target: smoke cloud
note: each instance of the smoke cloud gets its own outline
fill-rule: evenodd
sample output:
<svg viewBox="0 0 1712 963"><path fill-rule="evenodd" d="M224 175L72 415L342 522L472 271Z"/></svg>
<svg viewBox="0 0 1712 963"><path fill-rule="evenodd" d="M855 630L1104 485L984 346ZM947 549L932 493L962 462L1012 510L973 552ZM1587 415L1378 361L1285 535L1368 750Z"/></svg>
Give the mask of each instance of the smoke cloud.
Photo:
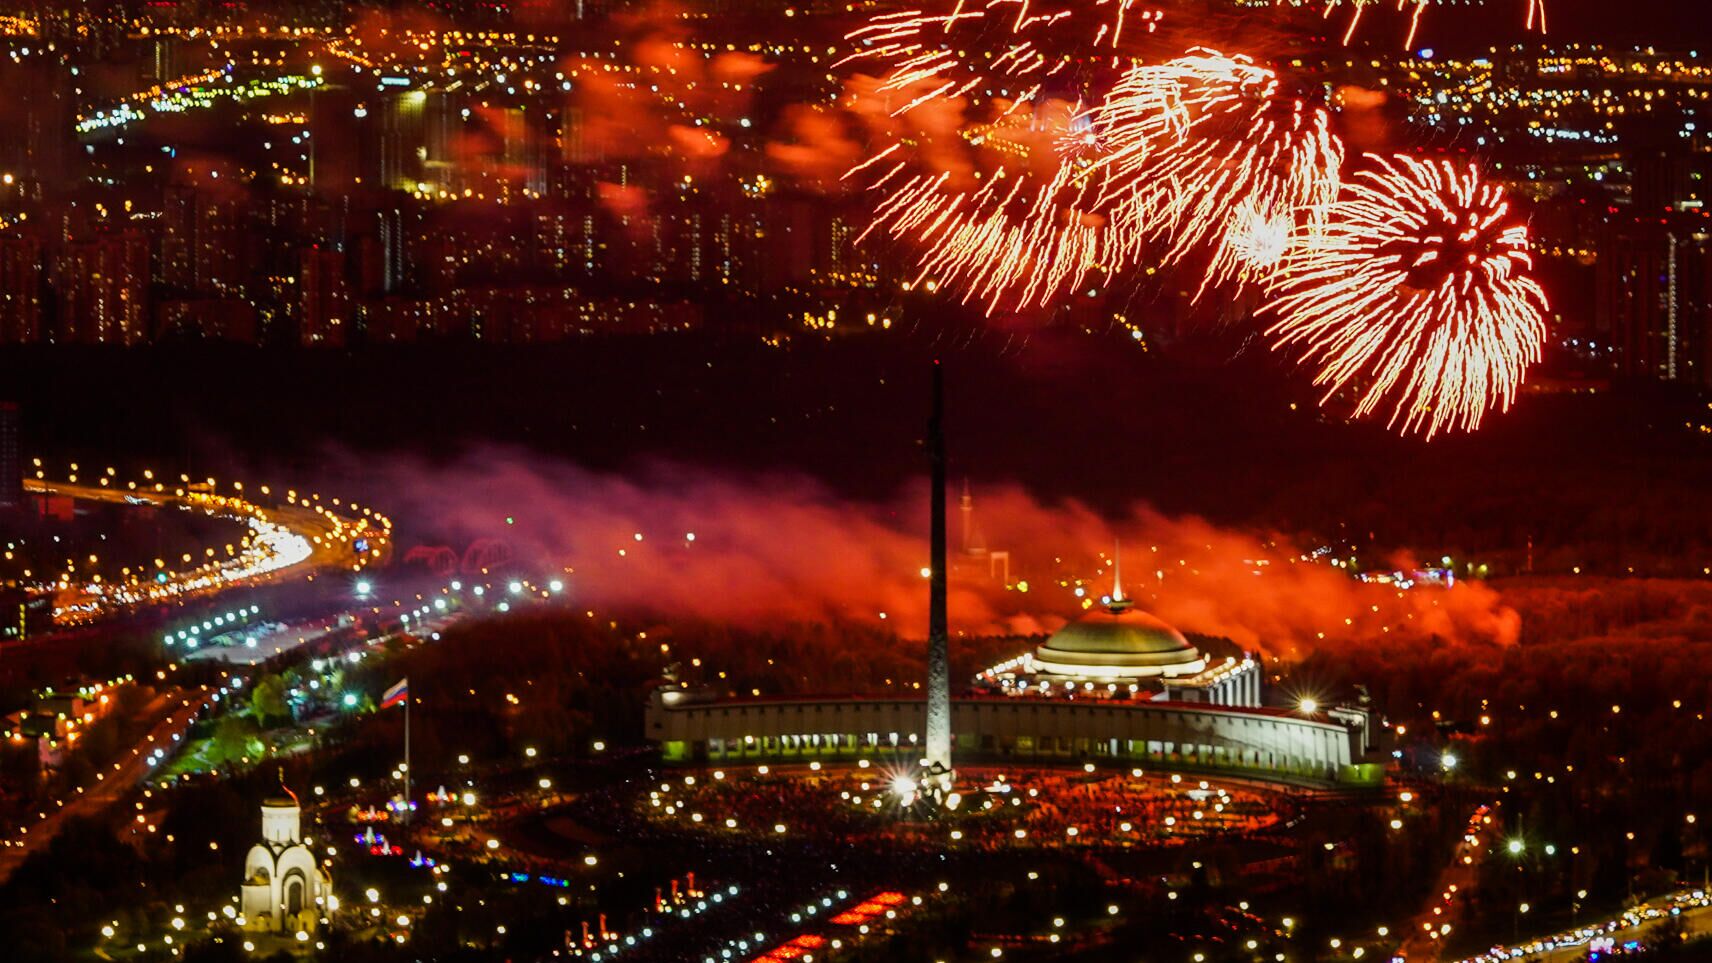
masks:
<svg viewBox="0 0 1712 963"><path fill-rule="evenodd" d="M605 610L673 614L755 627L822 621L890 628L906 638L923 635L926 623L926 482L910 481L890 501L847 501L814 479L798 475L738 475L658 461L621 477L507 451L483 450L440 467L402 458L377 469L391 511L430 544L449 544L458 552L477 540L501 541L521 573L564 578L578 604ZM1041 633L1054 630L1110 590L1113 541L1120 539L1125 594L1185 631L1228 637L1244 646L1292 657L1320 647L1395 638L1509 644L1517 639L1520 618L1485 584L1406 591L1359 583L1343 571L1302 557L1306 548L1277 533L1231 531L1197 518L1168 518L1139 503L1118 519L1106 519L1076 501L1046 502L1009 483L977 489L970 536L976 545L1008 553L1011 583L1006 585L999 560L960 552L964 536L956 495L952 494L950 608L954 630L961 635Z"/></svg>

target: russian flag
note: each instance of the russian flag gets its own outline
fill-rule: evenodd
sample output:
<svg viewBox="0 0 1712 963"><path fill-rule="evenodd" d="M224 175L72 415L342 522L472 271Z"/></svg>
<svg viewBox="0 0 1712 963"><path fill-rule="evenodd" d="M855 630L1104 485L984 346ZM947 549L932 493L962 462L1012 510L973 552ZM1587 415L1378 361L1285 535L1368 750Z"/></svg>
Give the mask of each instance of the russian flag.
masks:
<svg viewBox="0 0 1712 963"><path fill-rule="evenodd" d="M406 677L393 685L383 693L380 708L384 709L404 704L408 698L408 678Z"/></svg>

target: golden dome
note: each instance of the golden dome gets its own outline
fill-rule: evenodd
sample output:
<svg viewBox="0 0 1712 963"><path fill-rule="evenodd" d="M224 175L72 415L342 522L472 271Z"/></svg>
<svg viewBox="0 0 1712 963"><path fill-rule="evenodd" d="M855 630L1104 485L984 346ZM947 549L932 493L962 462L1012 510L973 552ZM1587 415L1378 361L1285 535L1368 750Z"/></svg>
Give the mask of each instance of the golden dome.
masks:
<svg viewBox="0 0 1712 963"><path fill-rule="evenodd" d="M1105 678L1169 676L1198 672L1206 665L1200 652L1178 630L1151 614L1131 607L1127 601L1120 599L1101 609L1096 609L1060 629L1034 651L1034 670L1053 674Z"/></svg>

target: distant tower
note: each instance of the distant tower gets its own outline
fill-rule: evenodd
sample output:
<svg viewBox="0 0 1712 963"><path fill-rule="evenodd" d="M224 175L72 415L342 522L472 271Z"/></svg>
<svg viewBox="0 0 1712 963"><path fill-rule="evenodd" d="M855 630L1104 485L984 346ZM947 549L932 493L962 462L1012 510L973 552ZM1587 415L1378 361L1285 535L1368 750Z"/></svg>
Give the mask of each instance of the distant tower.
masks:
<svg viewBox="0 0 1712 963"><path fill-rule="evenodd" d="M984 533L975 515L975 507L969 481L965 479L960 500L961 530L961 547L959 555L962 560L969 561L988 560L987 576L991 577L996 563L1002 560L1008 575L1008 552L989 552Z"/></svg>
<svg viewBox="0 0 1712 963"><path fill-rule="evenodd" d="M23 470L19 434L19 409L15 403L0 401L0 508L13 508L22 504L22 482Z"/></svg>
<svg viewBox="0 0 1712 963"><path fill-rule="evenodd" d="M966 477L960 499L961 531L961 549L963 554L967 555L972 552L974 543L973 528L973 517L974 505L969 483Z"/></svg>
<svg viewBox="0 0 1712 963"><path fill-rule="evenodd" d="M928 444L931 463L931 551L928 686L924 765L927 769L929 787L943 797L952 784L947 601L946 603L948 566L946 546L945 466L943 380L943 369L936 359L932 374L932 407L928 430Z"/></svg>

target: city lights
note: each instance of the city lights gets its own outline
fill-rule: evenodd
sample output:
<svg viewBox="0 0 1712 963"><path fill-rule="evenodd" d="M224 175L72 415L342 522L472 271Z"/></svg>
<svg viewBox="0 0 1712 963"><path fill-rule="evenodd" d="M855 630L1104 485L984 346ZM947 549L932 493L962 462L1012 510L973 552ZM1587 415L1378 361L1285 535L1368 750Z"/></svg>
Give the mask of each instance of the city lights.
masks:
<svg viewBox="0 0 1712 963"><path fill-rule="evenodd" d="M1712 433L1712 42L1694 4L1585 5L1447 0L1009 0L747 5L717 1L387 6L284 0L276 4L36 4L0 15L0 358L0 827L0 876L13 955L140 960L394 955L616 963L817 963L861 959L1445 960L1459 963L1707 956L1712 937L1709 802Z"/></svg>

